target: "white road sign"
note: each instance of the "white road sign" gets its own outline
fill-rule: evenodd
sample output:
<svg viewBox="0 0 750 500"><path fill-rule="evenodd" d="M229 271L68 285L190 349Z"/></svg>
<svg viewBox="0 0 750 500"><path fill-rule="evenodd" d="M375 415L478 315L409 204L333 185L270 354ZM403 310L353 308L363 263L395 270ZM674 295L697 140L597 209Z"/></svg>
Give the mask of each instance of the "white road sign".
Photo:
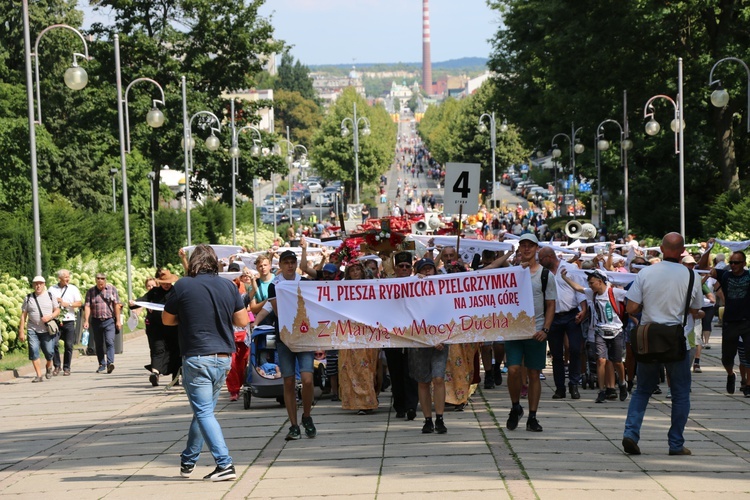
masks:
<svg viewBox="0 0 750 500"><path fill-rule="evenodd" d="M463 208L462 212L466 214L477 212L479 207L480 185L480 170L481 168L479 164L458 163L447 163L446 168L444 199L444 213L450 215L457 214L461 206Z"/></svg>

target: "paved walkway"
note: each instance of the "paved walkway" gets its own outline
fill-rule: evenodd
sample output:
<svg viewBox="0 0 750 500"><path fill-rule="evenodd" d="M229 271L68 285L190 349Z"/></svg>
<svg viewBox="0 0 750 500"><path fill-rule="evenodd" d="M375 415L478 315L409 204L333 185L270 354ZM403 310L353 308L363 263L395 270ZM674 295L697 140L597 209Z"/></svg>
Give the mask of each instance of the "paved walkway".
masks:
<svg viewBox="0 0 750 500"><path fill-rule="evenodd" d="M750 398L724 393L725 374L718 364L719 342L703 357L704 373L694 376L693 407L686 435L693 457L667 457L666 433L669 423L669 399L656 395L649 406L640 445L644 454L633 458L622 453L620 443L627 402L593 403L596 391L584 390L580 400L551 400L553 389L544 381L539 417L544 433L527 433L522 424L512 433L504 428L509 402L505 386L489 391L478 391L465 411L446 413L447 435L421 435L421 421L398 420L390 409L390 392L382 393L380 409L372 415L358 416L327 399L317 401L313 414L319 430L318 437L288 443L283 440L288 425L284 409L271 400L253 399L250 410L244 410L241 402L230 403L226 392L220 399L218 414L240 477L235 482L207 483L199 479L213 469L213 462L206 452L190 480L179 477L179 453L184 445L191 414L182 389L151 388L143 366L148 356L146 339L142 336L125 341L125 353L118 356L113 374L95 374L96 362L91 356L75 359L72 376L31 384L31 375L0 383L0 498L40 498L84 500L90 498L356 498L369 499L450 497L455 498L600 498L604 495L634 498L750 498L750 433L747 426Z"/></svg>

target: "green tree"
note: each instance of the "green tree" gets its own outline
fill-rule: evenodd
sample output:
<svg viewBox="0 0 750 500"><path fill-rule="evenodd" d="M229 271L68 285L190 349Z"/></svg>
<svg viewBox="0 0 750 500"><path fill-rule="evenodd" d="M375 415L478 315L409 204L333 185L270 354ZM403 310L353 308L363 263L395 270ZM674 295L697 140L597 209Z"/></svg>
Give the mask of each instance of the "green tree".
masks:
<svg viewBox="0 0 750 500"><path fill-rule="evenodd" d="M291 141L296 144L301 144L307 147L311 144L313 135L323 120L321 109L315 101L304 98L299 92L280 89L274 92L274 114L277 130L286 131L286 126L290 127Z"/></svg>
<svg viewBox="0 0 750 500"><path fill-rule="evenodd" d="M387 170L393 161L396 141L396 126L387 112L382 106L370 107L364 99L356 93L353 87L345 89L325 118L321 126L313 137L311 155L312 166L324 177L340 180L346 183L349 199L354 200L353 191L355 182L355 168L352 133L345 137L341 137L341 122L346 117L352 118L353 104L357 104L358 117L366 116L371 126L371 133L368 137L360 133L359 173L360 191L365 184L376 182L381 174Z"/></svg>
<svg viewBox="0 0 750 500"><path fill-rule="evenodd" d="M317 97L313 88L312 81L309 75L309 68L301 63L298 59L296 63L294 58L290 53L286 52L282 56L281 62L278 67L275 85L276 90L283 89L289 91L297 92L305 98L314 101Z"/></svg>

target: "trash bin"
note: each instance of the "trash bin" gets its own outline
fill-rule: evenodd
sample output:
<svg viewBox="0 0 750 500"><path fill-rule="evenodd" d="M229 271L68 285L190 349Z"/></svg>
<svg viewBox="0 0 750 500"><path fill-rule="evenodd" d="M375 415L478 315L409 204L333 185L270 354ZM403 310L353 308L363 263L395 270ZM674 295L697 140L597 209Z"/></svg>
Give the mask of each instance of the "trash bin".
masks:
<svg viewBox="0 0 750 500"><path fill-rule="evenodd" d="M374 206L369 208L369 212L370 212L369 218L375 218L375 219L379 218L378 207Z"/></svg>

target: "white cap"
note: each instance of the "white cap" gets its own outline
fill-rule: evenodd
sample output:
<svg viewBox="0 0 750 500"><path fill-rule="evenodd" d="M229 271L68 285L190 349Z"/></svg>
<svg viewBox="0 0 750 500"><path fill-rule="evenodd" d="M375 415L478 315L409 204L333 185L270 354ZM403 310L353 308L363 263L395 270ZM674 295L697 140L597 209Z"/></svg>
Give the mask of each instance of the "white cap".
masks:
<svg viewBox="0 0 750 500"><path fill-rule="evenodd" d="M43 277L39 275L38 275L33 278L32 283L43 282L41 283L46 283L46 279Z"/></svg>

